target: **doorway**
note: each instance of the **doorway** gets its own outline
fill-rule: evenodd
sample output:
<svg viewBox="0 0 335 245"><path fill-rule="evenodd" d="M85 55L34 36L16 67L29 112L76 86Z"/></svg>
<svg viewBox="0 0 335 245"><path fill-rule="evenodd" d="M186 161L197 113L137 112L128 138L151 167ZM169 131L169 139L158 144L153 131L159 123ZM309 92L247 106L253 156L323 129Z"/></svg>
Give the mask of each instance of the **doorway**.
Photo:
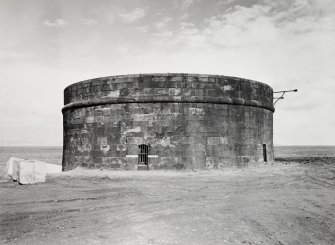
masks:
<svg viewBox="0 0 335 245"><path fill-rule="evenodd" d="M264 162L267 162L267 151L266 144L263 144L263 156Z"/></svg>
<svg viewBox="0 0 335 245"><path fill-rule="evenodd" d="M138 168L140 170L142 168L148 169L148 165L149 145L142 144L137 147L139 147L138 164L139 165Z"/></svg>

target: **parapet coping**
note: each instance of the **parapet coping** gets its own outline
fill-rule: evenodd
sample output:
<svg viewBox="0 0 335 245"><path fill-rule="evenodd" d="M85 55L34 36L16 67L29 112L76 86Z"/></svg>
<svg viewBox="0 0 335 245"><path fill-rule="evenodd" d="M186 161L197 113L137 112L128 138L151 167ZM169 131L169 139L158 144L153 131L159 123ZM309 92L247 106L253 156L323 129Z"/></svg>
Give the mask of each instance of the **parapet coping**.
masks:
<svg viewBox="0 0 335 245"><path fill-rule="evenodd" d="M220 104L239 105L255 107L266 109L274 112L275 110L274 106L271 103L271 106L267 105L255 100L246 100L239 98L234 98L208 97L204 98L194 97L183 97L183 98L176 96L161 97L138 97L108 98L98 98L89 100L85 100L73 102L66 105L61 109L63 113L68 110L96 106L110 104L117 104L140 103L197 103Z"/></svg>
<svg viewBox="0 0 335 245"><path fill-rule="evenodd" d="M106 79L119 78L127 78L127 77L131 78L138 77L155 76L160 77L158 76L164 77L175 76L192 77L223 78L237 80L247 81L248 82L260 84L260 85L268 87L273 91L273 88L269 85L265 83L254 80L243 78L231 76L220 75L206 74L186 73L138 73L140 74L135 74L117 75L107 76L89 79L83 80L72 84L68 86L64 89L64 91L70 87L77 85L81 83L91 83L97 81Z"/></svg>

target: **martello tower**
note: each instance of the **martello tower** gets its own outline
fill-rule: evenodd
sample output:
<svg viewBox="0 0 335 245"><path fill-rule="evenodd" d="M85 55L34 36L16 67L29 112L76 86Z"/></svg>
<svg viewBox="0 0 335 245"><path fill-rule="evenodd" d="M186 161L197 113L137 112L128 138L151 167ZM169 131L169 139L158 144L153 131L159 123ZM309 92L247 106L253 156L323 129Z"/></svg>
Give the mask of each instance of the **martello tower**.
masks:
<svg viewBox="0 0 335 245"><path fill-rule="evenodd" d="M224 168L230 166L243 167L255 164L273 161L273 91L271 87L263 83L240 78L214 75L184 74L172 74L143 74L103 77L79 82L67 87L64 92L63 120L64 124L63 170L68 170L80 166L92 168L128 169L187 169Z"/></svg>

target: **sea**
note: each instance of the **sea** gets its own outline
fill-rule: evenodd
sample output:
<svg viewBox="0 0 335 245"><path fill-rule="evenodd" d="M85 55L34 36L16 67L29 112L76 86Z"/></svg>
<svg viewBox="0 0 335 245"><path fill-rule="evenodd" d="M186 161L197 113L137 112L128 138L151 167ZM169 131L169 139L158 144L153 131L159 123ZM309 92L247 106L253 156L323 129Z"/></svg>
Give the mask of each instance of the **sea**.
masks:
<svg viewBox="0 0 335 245"><path fill-rule="evenodd" d="M35 146L0 146L0 174L5 172L5 168L7 160L11 157L15 157L32 160L34 159L56 164L61 164L62 160L62 147L60 146L49 147ZM335 157L335 146L274 146L275 157L321 157L330 156Z"/></svg>
<svg viewBox="0 0 335 245"><path fill-rule="evenodd" d="M278 157L330 157L335 157L335 146L333 145L331 146L274 146L274 152L275 158Z"/></svg>

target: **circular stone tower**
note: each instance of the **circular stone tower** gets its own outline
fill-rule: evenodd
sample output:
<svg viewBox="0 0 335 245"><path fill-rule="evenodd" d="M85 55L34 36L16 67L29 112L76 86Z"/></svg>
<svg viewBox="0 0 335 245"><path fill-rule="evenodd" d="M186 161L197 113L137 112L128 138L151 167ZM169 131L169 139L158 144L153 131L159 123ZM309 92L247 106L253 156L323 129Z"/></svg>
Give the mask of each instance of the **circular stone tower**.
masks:
<svg viewBox="0 0 335 245"><path fill-rule="evenodd" d="M271 87L262 83L241 78L213 75L185 74L169 74L142 74L104 77L78 82L67 87L64 92L63 124L64 128L63 159L63 170L69 170L79 166L94 168L125 169L189 169L222 168L234 166L243 167L254 164L273 161L273 91Z"/></svg>

